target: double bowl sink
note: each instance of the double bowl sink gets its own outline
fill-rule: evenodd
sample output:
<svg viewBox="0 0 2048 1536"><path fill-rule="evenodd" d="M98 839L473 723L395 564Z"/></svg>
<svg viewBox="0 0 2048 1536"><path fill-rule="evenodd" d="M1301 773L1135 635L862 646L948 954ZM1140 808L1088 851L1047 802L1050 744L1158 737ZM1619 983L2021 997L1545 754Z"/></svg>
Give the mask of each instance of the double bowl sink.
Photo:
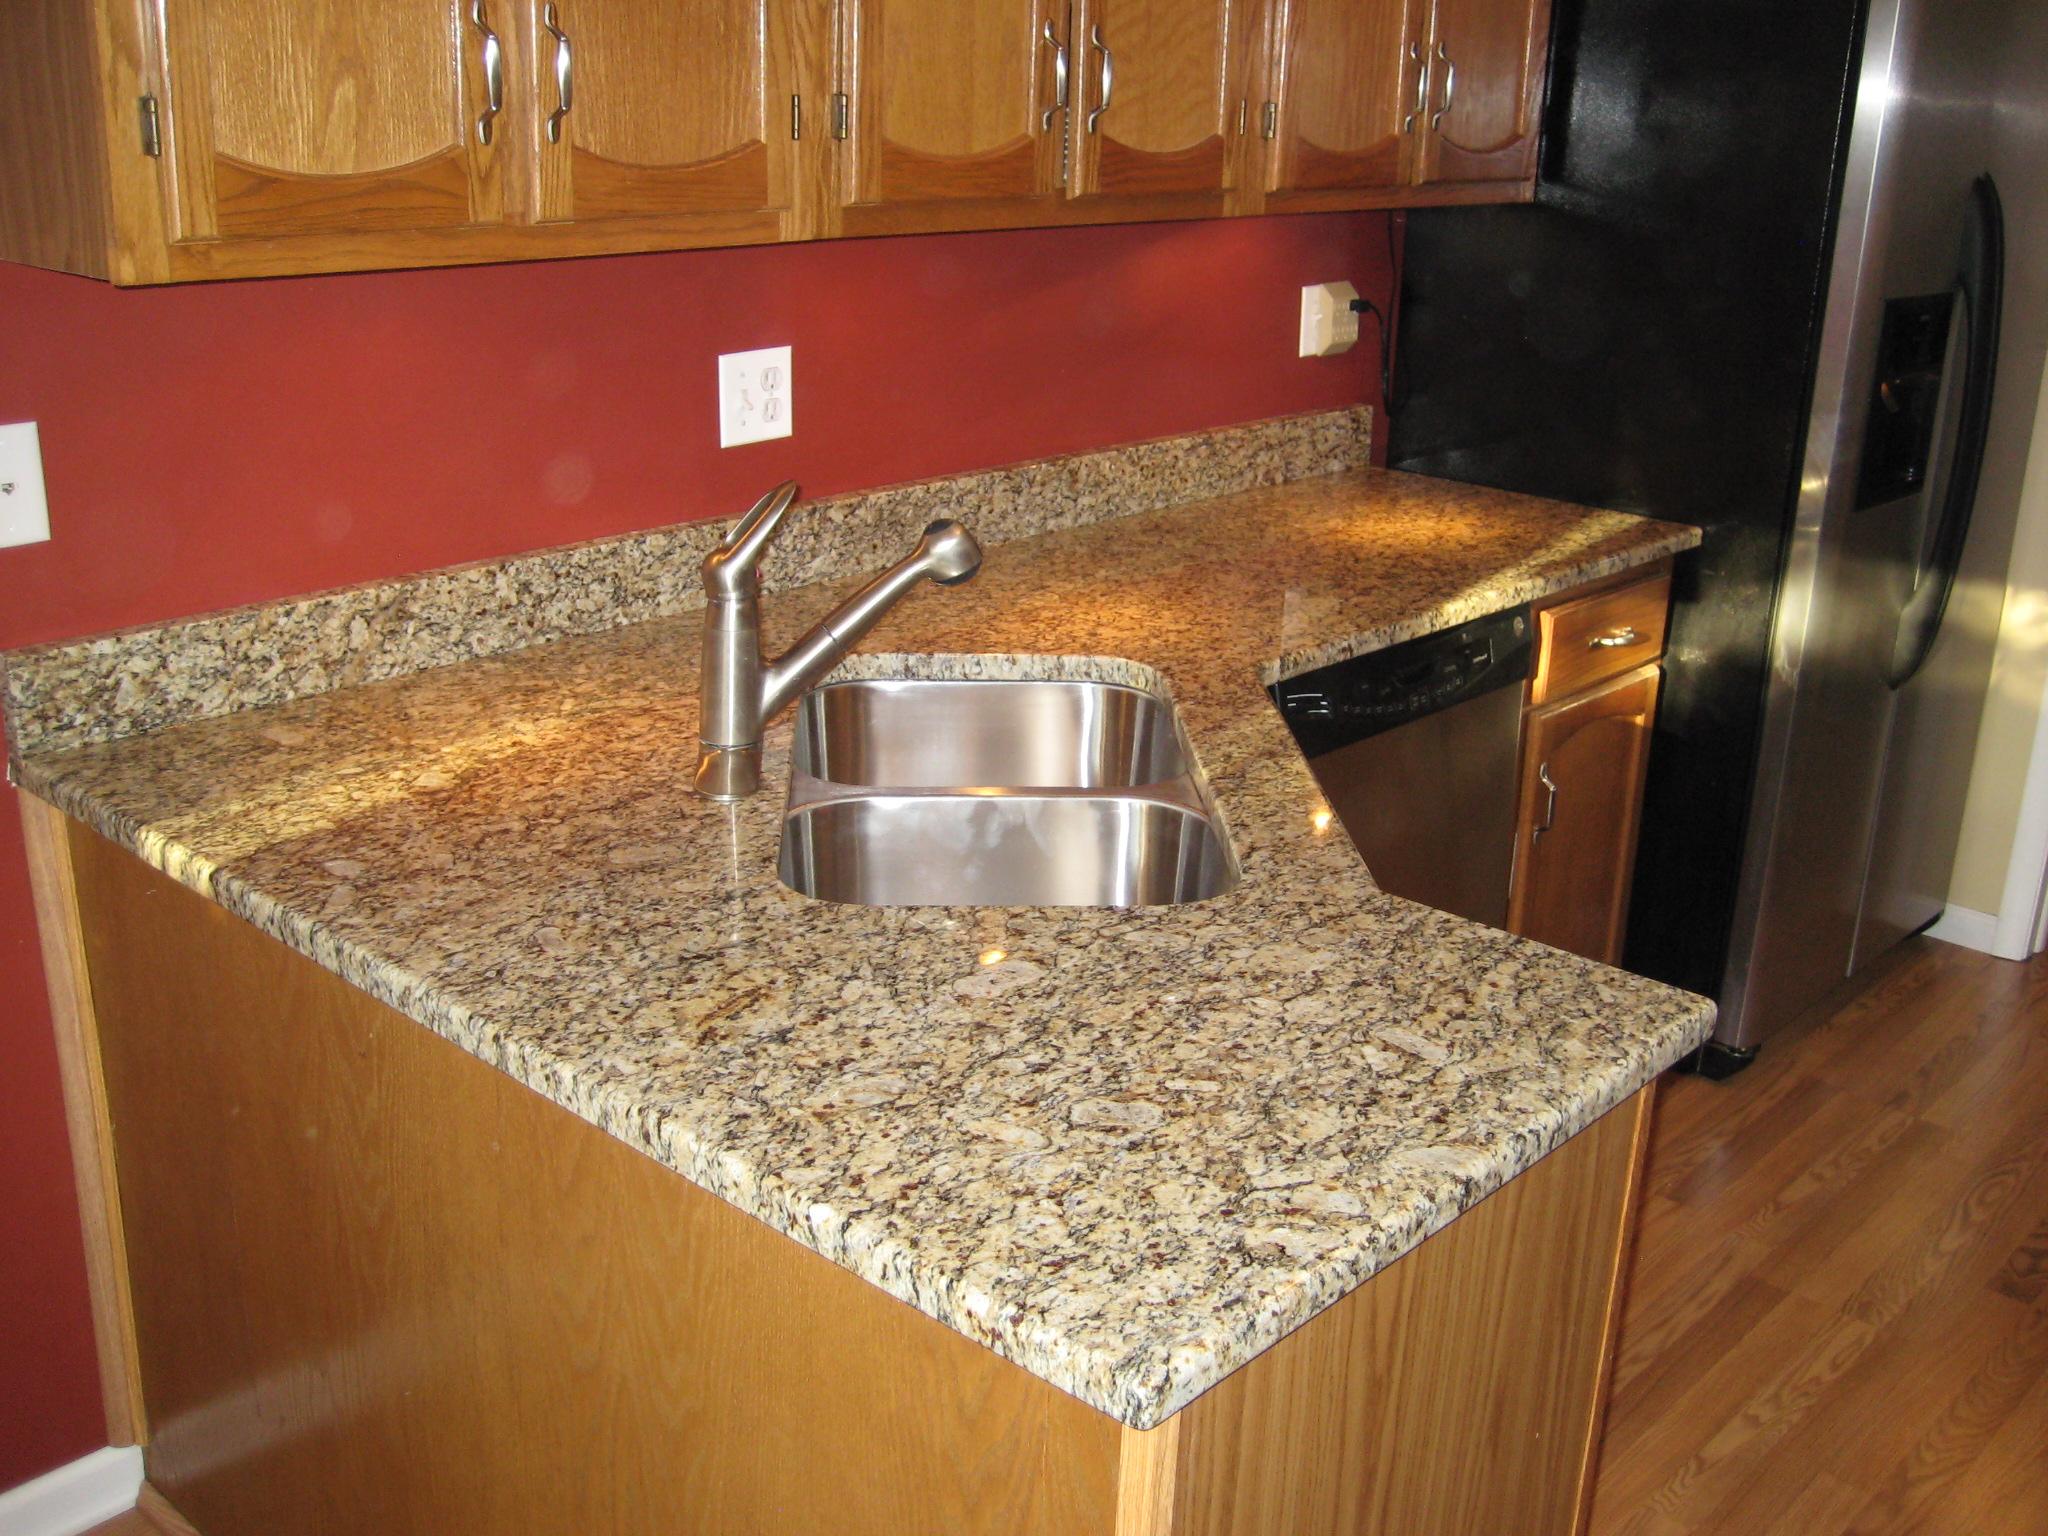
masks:
<svg viewBox="0 0 2048 1536"><path fill-rule="evenodd" d="M790 792L779 856L780 879L803 895L873 905L1146 906L1201 900L1230 890L1239 879L1236 861L1171 702L1140 688L1096 680L850 680L815 688L797 702Z"/></svg>

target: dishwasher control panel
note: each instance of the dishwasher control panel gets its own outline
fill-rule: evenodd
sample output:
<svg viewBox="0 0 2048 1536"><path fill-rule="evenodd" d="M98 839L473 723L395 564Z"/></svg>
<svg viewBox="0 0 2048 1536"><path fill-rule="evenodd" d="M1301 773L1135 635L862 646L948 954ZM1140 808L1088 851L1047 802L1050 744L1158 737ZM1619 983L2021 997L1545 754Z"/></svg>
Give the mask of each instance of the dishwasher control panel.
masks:
<svg viewBox="0 0 2048 1536"><path fill-rule="evenodd" d="M1314 756L1376 735L1508 685L1522 683L1530 673L1532 628L1527 607L1520 607L1342 661L1280 682L1268 690L1306 754Z"/></svg>

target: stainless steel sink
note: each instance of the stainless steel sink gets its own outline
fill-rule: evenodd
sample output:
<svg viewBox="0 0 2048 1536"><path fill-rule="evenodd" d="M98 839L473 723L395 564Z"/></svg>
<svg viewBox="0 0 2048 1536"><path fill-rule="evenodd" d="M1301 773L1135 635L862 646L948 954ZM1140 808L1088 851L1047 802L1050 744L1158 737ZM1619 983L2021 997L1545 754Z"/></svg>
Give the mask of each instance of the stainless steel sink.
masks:
<svg viewBox="0 0 2048 1536"><path fill-rule="evenodd" d="M1204 899L1232 888L1237 867L1171 704L1141 689L1095 681L891 680L837 683L808 693L798 704L790 800L784 824L778 872L792 889L823 899L879 905L1152 905Z"/></svg>

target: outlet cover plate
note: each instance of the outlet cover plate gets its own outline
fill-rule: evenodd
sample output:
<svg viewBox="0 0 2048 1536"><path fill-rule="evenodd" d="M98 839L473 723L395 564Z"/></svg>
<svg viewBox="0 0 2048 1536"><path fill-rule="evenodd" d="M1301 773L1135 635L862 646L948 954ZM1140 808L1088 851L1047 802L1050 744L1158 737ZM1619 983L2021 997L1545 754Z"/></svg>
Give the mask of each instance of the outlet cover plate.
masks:
<svg viewBox="0 0 2048 1536"><path fill-rule="evenodd" d="M32 421L0 425L0 548L47 541L50 537L45 489L37 425Z"/></svg>
<svg viewBox="0 0 2048 1536"><path fill-rule="evenodd" d="M780 346L718 356L721 448L792 436L793 412L791 371L792 347Z"/></svg>
<svg viewBox="0 0 2048 1536"><path fill-rule="evenodd" d="M1349 305L1359 297L1356 288L1349 282L1340 282L1306 285L1302 290L1299 356L1305 358L1337 355L1347 351L1357 343L1359 332L1359 316Z"/></svg>

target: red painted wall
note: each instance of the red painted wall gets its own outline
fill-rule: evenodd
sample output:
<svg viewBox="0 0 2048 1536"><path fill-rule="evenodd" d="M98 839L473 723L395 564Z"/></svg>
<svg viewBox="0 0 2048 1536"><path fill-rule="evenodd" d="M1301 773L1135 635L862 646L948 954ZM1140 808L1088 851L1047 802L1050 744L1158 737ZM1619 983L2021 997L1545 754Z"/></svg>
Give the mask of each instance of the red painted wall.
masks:
<svg viewBox="0 0 2048 1536"><path fill-rule="evenodd" d="M784 476L820 495L1377 397L1369 345L1334 360L1295 357L1300 286L1344 277L1384 302L1389 279L1385 215L1328 216L935 237L133 291L0 264L0 421L39 421L55 536L49 544L0 550L0 649L693 518L730 515ZM0 811L0 1418L0 1489L104 1443L58 1086L12 791ZM717 448L714 359L719 352L792 343L795 437L733 450Z"/></svg>

